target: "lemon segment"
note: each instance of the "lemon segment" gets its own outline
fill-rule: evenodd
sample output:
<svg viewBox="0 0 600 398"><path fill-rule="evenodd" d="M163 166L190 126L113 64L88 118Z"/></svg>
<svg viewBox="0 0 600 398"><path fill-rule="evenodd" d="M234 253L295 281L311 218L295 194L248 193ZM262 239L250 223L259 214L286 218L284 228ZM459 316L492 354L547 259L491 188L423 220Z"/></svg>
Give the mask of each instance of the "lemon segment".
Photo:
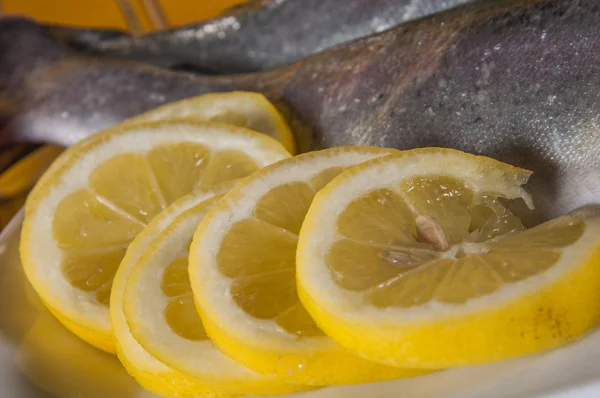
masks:
<svg viewBox="0 0 600 398"><path fill-rule="evenodd" d="M147 352L132 336L123 313L123 298L126 281L132 269L141 256L160 233L170 225L181 214L198 205L228 191L234 183L226 183L211 189L199 189L195 192L180 198L154 218L135 238L130 244L114 278L111 294L110 318L116 342L116 351L120 361L137 382L147 390L159 396L221 396L225 397L231 395L224 393L216 393L214 388L199 380L184 374L166 365ZM177 282L177 274L168 278L169 282Z"/></svg>
<svg viewBox="0 0 600 398"><path fill-rule="evenodd" d="M312 385L348 384L410 376L423 373L419 370L396 369L369 362L350 353L336 344L319 329L299 301L296 286L296 252L299 230L316 192L330 180L346 168L371 159L388 155L394 151L377 148L349 147L320 151L298 156L267 167L245 179L214 206L199 225L190 248L189 269L192 289L207 334L226 355L260 373L293 382Z"/></svg>
<svg viewBox="0 0 600 398"><path fill-rule="evenodd" d="M294 154L296 150L295 139L285 119L277 109L262 93L236 91L224 93L210 93L166 104L149 111L126 121L123 123L140 123L172 119L190 118L223 123L250 129L267 135L279 141L290 153Z"/></svg>
<svg viewBox="0 0 600 398"><path fill-rule="evenodd" d="M595 303L600 299L600 271L593 266L598 260L600 241L597 237L600 221L565 216L525 231L517 217L504 206L499 198L531 200L522 188L530 172L489 159L446 149L418 149L371 161L344 172L317 194L301 229L297 254L298 296L319 327L343 346L369 359L388 365L438 369L500 360L556 347L576 338L599 321L600 311Z"/></svg>
<svg viewBox="0 0 600 398"><path fill-rule="evenodd" d="M41 298L73 332L97 347L110 352L115 350L110 326L108 304L114 276L129 244L151 219L182 194L237 178L290 155L274 139L242 128L206 122L181 121L121 126L93 135L66 150L42 177L28 198L20 249L26 275Z"/></svg>
<svg viewBox="0 0 600 398"><path fill-rule="evenodd" d="M195 341L208 340L208 339L200 318L196 311L188 275L188 261L186 255L176 259L165 269L162 284L162 291L169 299L164 311L164 316L170 328L178 335L186 340Z"/></svg>
<svg viewBox="0 0 600 398"><path fill-rule="evenodd" d="M207 199L205 195L192 195L184 200L196 202L193 206L177 204L178 208L190 207L178 214L172 212L171 222L154 235L154 240L143 253L136 255L137 260L130 269L122 298L122 309L131 335L147 353L171 369L172 377L194 382L198 389L197 394L216 393L267 395L275 395L305 390L306 387L278 382L253 372L223 355L208 338L201 319L196 311L188 274L188 247L196 227L206 212L220 196L216 195Z"/></svg>

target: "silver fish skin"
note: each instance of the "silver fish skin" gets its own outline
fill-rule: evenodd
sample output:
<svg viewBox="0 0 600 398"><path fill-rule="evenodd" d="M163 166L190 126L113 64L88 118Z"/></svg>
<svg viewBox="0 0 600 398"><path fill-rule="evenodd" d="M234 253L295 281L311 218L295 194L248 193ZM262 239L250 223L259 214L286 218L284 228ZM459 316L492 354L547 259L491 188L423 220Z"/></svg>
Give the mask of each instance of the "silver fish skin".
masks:
<svg viewBox="0 0 600 398"><path fill-rule="evenodd" d="M208 21L135 37L108 31L85 31L55 28L55 33L74 48L86 54L137 60L165 67L189 69L204 73L244 73L266 70L290 64L338 44L383 31L404 22L435 13L465 3L470 0L257 0L246 5L235 8L221 16Z"/></svg>
<svg viewBox="0 0 600 398"><path fill-rule="evenodd" d="M100 128L163 103L211 91L252 90L263 92L290 117L301 151L344 145L375 145L403 149L428 146L451 147L492 157L535 171L528 186L538 210L526 223L530 224L600 201L600 60L600 4L597 0L507 0L475 3L400 26L374 36L347 43L287 67L261 73L214 77L175 72L139 63L73 56L51 37L44 28L24 20L0 21L0 99L5 115L1 138L6 142L20 140L69 144Z"/></svg>

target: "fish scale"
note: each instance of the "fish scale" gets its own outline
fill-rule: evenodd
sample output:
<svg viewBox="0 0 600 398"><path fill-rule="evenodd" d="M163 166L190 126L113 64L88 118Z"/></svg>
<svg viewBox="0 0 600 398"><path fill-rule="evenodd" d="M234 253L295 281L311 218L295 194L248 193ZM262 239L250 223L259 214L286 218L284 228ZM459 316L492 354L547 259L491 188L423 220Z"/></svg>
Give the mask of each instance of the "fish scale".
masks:
<svg viewBox="0 0 600 398"><path fill-rule="evenodd" d="M536 199L537 213L523 221L529 225L595 202L600 194L600 160L595 153L600 146L600 41L600 3L594 0L501 0L477 2L401 25L369 37L344 44L285 67L254 74L207 76L172 71L140 63L93 57L76 57L53 36L50 30L26 20L8 19L0 21L0 102L8 105L2 107L3 143L18 140L70 144L96 130L161 104L210 91L252 90L263 92L290 117L301 152L319 148L358 144L404 148L431 146L450 147L485 155L536 171L527 188Z"/></svg>
<svg viewBox="0 0 600 398"><path fill-rule="evenodd" d="M287 65L341 43L386 30L400 23L417 18L464 3L469 0L256 0L234 8L217 18L202 22L134 38L122 32L63 28L54 28L62 39L79 50L90 54L140 60L162 66L175 67L207 73L248 73Z"/></svg>

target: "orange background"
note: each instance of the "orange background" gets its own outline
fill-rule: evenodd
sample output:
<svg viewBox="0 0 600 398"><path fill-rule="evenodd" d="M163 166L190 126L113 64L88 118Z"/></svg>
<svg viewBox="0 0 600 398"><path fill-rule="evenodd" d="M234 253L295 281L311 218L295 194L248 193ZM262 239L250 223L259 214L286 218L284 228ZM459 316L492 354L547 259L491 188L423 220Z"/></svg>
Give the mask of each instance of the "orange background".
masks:
<svg viewBox="0 0 600 398"><path fill-rule="evenodd" d="M46 22L79 26L127 28L126 22L117 4L117 0L0 0L5 13L28 15L38 20ZM213 17L229 7L242 3L246 0L158 0L160 5L170 25L179 25ZM148 17L144 11L143 0L128 0L137 16L144 31L151 30L152 26Z"/></svg>
<svg viewBox="0 0 600 398"><path fill-rule="evenodd" d="M88 27L100 27L128 29L136 30L132 26L128 26L117 1L128 1L137 18L138 34L155 29L143 5L146 0L0 0L0 15L7 14L27 15L39 21L50 23ZM0 161L4 155L10 157L0 169L0 231L23 204L27 194L37 179L60 152L60 148L49 146L41 147L22 159L19 154L30 150L27 145L16 144L9 148L0 150ZM246 0L158 0L168 25L173 26L198 21L216 16L225 9L241 3ZM16 152L11 156L11 148Z"/></svg>

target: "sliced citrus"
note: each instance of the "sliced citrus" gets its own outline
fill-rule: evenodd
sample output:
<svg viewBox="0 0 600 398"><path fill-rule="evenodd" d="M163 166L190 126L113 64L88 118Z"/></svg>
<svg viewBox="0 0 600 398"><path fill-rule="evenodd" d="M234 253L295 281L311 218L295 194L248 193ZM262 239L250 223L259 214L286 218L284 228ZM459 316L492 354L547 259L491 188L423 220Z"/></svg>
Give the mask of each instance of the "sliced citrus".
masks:
<svg viewBox="0 0 600 398"><path fill-rule="evenodd" d="M356 383L415 375L420 371L391 368L369 362L347 352L322 333L301 305L296 292L295 269L295 254L298 235L304 216L316 192L345 168L378 157L388 155L392 150L361 147L347 147L314 152L283 161L268 167L243 180L210 210L199 226L190 249L189 269L192 288L208 335L225 354L256 371L294 382L315 385Z"/></svg>
<svg viewBox="0 0 600 398"><path fill-rule="evenodd" d="M193 117L209 121L225 123L250 129L268 135L282 143L289 152L294 154L296 149L294 137L285 119L274 106L262 93L236 91L223 93L210 93L166 104L128 120L124 123L134 123Z"/></svg>
<svg viewBox="0 0 600 398"><path fill-rule="evenodd" d="M66 150L38 183L27 200L20 250L26 275L48 308L73 332L96 347L111 352L115 350L110 324L108 306L113 277L128 245L152 218L169 204L198 187L204 187L250 174L264 166L289 156L280 144L267 136L237 127L207 122L185 122L181 121L119 127L94 135Z"/></svg>
<svg viewBox="0 0 600 398"><path fill-rule="evenodd" d="M119 318L124 314L128 329L127 338L120 346L130 354L128 361L134 368L135 374L142 372L144 385L149 385L155 391L158 383L163 383L159 390L170 390L170 394L204 395L219 392L224 393L262 395L277 395L306 389L306 387L279 382L254 372L223 355L208 338L199 315L196 311L188 274L188 247L197 226L206 212L222 195L194 193L177 202L160 215L136 239L132 254L124 259L124 265L130 270L121 299L122 311L112 307L113 318L120 312L115 328L123 326ZM160 366L167 368L159 373L162 380L155 380ZM125 335L120 329L117 336ZM134 338L134 342L129 341L130 336Z"/></svg>
<svg viewBox="0 0 600 398"><path fill-rule="evenodd" d="M123 299L126 282L135 264L150 245L178 216L199 204L222 195L231 187L233 183L226 183L214 188L200 189L179 199L157 215L135 238L129 245L126 253L114 277L110 300L110 313L113 332L116 339L116 350L119 358L129 373L147 390L160 396L183 396L208 395L215 389L200 380L184 374L166 365L147 352L132 336L123 311Z"/></svg>
<svg viewBox="0 0 600 398"><path fill-rule="evenodd" d="M499 198L531 200L521 186L527 181L530 172L490 159L447 149L418 149L360 165L339 176L316 196L301 229L297 257L299 294L302 302L321 328L342 345L372 360L395 366L439 368L495 361L552 348L577 338L600 320L600 270L598 266L600 242L600 222L564 216L524 232L518 219L499 203Z"/></svg>

